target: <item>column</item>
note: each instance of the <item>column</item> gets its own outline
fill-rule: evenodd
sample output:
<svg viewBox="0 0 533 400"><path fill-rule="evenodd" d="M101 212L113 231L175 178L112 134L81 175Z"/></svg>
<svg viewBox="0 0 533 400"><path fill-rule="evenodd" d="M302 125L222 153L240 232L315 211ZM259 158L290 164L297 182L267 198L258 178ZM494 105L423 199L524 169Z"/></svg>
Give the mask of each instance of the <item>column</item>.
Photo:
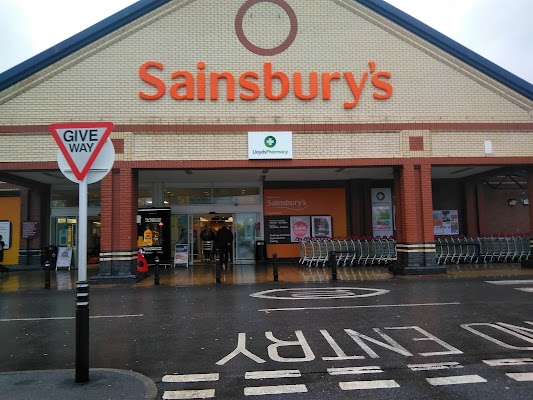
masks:
<svg viewBox="0 0 533 400"><path fill-rule="evenodd" d="M404 165L396 176L395 188L400 192L396 196L397 220L397 248L398 258L396 263L393 267L393 272L401 274L430 274L446 272L446 267L436 265L436 258L433 228L433 217L431 171L431 165Z"/></svg>
<svg viewBox="0 0 533 400"><path fill-rule="evenodd" d="M135 279L137 246L136 248L137 232L136 218L137 212L137 173L129 168L118 168L113 170L101 181L101 208L100 269L99 274L91 278L91 283L104 283L110 281L130 281Z"/></svg>

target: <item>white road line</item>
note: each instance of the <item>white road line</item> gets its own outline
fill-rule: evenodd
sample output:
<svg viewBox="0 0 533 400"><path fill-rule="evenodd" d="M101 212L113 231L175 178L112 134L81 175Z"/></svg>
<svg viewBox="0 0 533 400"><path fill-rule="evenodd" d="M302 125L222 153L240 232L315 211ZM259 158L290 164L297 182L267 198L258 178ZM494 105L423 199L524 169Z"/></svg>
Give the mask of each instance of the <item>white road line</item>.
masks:
<svg viewBox="0 0 533 400"><path fill-rule="evenodd" d="M244 393L246 396L263 395L279 394L298 393L307 393L307 388L304 384L297 385L284 385L272 386L250 387L244 387Z"/></svg>
<svg viewBox="0 0 533 400"><path fill-rule="evenodd" d="M529 293L533 293L533 287L528 287L530 288L514 288L517 290Z"/></svg>
<svg viewBox="0 0 533 400"><path fill-rule="evenodd" d="M487 360L483 360L484 363L490 366L513 366L522 365L533 364L533 358L519 358L515 359L503 359Z"/></svg>
<svg viewBox="0 0 533 400"><path fill-rule="evenodd" d="M533 284L533 280L502 280L498 281L486 281L486 283L497 285L513 285L528 284Z"/></svg>
<svg viewBox="0 0 533 400"><path fill-rule="evenodd" d="M181 375L177 374L171 375L165 375L162 380L162 382L172 382L176 383L189 382L198 382L215 381L219 381L219 373L211 373L209 374L187 374Z"/></svg>
<svg viewBox="0 0 533 400"><path fill-rule="evenodd" d="M277 311L290 311L313 310L343 309L371 308L377 308L400 307L410 307L433 306L460 305L462 303L456 302L452 302L448 303L426 303L404 304L373 305L344 306L320 307L300 307L282 308L262 309L258 310L264 312Z"/></svg>
<svg viewBox="0 0 533 400"><path fill-rule="evenodd" d="M524 382L529 382L533 381L533 373L507 373L506 375L511 378L517 381Z"/></svg>
<svg viewBox="0 0 533 400"><path fill-rule="evenodd" d="M275 370L271 371L258 371L246 372L245 379L266 379L287 378L292 378L301 377L301 374L299 370Z"/></svg>
<svg viewBox="0 0 533 400"><path fill-rule="evenodd" d="M436 363L414 364L409 364L408 367L409 368L413 371L426 371L439 370L455 368L462 368L464 367L457 362L445 362L443 363Z"/></svg>
<svg viewBox="0 0 533 400"><path fill-rule="evenodd" d="M393 380L373 380L369 381L358 381L344 382L340 382L339 385L342 390L355 390L378 389L397 388L401 386L395 381Z"/></svg>
<svg viewBox="0 0 533 400"><path fill-rule="evenodd" d="M327 371L331 376L338 375L353 375L358 374L381 373L385 372L378 366L363 366L361 367L350 367L332 368L328 368Z"/></svg>
<svg viewBox="0 0 533 400"><path fill-rule="evenodd" d="M215 398L215 389L206 389L204 390L191 390L169 391L165 391L163 395L163 400L170 400L191 399L200 399Z"/></svg>
<svg viewBox="0 0 533 400"><path fill-rule="evenodd" d="M76 318L75 316L73 317L47 317L25 318L1 319L0 318L0 322L5 322L26 321L35 321L58 320L72 320ZM145 314L132 314L130 315L113 315L91 316L88 318L92 319L118 318L128 318L143 317Z"/></svg>
<svg viewBox="0 0 533 400"><path fill-rule="evenodd" d="M485 379L477 375L466 375L464 376L453 376L447 377L427 378L427 380L431 385L436 386L456 385L461 384L484 383L488 382Z"/></svg>

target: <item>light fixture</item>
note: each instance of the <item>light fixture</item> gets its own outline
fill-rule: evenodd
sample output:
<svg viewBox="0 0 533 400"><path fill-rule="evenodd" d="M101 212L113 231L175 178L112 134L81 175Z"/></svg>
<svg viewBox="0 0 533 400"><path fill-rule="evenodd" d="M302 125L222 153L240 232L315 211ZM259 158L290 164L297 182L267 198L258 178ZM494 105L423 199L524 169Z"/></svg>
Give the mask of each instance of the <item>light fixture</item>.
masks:
<svg viewBox="0 0 533 400"><path fill-rule="evenodd" d="M512 199L508 199L508 202L509 206L515 206L517 203L518 202L517 199L511 198Z"/></svg>

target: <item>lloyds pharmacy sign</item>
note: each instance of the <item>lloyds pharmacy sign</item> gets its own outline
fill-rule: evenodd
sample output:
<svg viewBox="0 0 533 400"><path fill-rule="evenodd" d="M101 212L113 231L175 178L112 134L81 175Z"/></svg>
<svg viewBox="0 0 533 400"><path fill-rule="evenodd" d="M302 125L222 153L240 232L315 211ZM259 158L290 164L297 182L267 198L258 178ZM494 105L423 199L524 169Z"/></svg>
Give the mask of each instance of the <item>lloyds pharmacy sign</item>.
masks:
<svg viewBox="0 0 533 400"><path fill-rule="evenodd" d="M292 132L248 132L248 159L292 159Z"/></svg>

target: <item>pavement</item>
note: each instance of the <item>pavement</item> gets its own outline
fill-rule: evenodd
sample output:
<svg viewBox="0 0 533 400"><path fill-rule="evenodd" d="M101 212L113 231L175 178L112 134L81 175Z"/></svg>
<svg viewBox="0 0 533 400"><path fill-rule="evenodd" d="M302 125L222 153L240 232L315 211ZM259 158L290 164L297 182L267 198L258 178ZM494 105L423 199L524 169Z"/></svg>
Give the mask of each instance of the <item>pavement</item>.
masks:
<svg viewBox="0 0 533 400"><path fill-rule="evenodd" d="M131 371L112 369L89 369L89 382L83 383L75 383L75 370L45 370L6 372L0 373L0 398L8 400L39 400L48 399L61 400L65 399L88 400L115 400L119 399L138 400L153 400L158 399L157 387L153 381L144 375Z"/></svg>

